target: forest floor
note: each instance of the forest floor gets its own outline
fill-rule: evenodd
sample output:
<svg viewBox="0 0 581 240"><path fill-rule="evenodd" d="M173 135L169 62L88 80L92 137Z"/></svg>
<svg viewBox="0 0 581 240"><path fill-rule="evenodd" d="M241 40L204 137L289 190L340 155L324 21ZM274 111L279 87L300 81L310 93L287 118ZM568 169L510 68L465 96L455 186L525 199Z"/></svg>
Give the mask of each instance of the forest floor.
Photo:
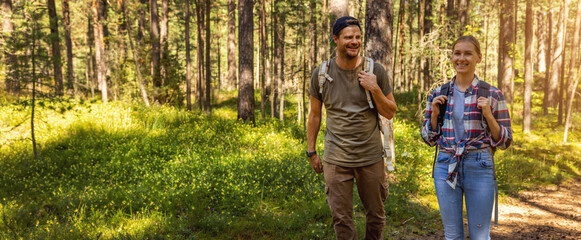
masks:
<svg viewBox="0 0 581 240"><path fill-rule="evenodd" d="M533 190L523 191L514 196L506 196L501 202L499 206L499 226L491 228L491 239L581 239L581 179L575 180L568 180L559 185L548 186ZM414 239L444 239L444 229L431 236L423 237L414 237ZM465 218L465 232L467 236L468 231Z"/></svg>

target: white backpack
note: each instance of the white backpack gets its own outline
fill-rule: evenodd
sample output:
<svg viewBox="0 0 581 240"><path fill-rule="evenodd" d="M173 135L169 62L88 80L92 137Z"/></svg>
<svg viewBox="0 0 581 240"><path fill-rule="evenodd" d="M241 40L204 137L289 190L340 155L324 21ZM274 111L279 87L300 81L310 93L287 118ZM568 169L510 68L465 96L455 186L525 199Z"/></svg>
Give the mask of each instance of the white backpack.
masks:
<svg viewBox="0 0 581 240"><path fill-rule="evenodd" d="M383 158L386 169L390 171L394 171L395 155L393 152L394 148L393 133L393 121L388 119L384 117L378 113L378 124L380 131L381 139L383 147ZM331 83L333 80L328 73L329 66L331 59L321 64L319 68L318 78L319 82L319 93L322 94L324 82L327 80ZM364 71L368 73L373 74L374 62L370 57L365 57L364 67ZM367 101L372 109L374 108L369 91L366 90Z"/></svg>

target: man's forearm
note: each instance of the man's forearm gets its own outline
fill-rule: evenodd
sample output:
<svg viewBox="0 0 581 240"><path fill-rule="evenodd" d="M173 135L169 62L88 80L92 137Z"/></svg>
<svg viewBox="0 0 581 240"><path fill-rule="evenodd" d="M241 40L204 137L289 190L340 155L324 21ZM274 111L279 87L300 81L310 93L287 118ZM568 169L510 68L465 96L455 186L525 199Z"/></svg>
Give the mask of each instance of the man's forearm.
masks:
<svg viewBox="0 0 581 240"><path fill-rule="evenodd" d="M321 118L319 114L319 116L315 116L315 114L311 112L309 115L307 127L307 137L308 151L315 151L316 149L316 141L320 128Z"/></svg>
<svg viewBox="0 0 581 240"><path fill-rule="evenodd" d="M394 100L388 98L387 96L383 95L383 92L379 89L378 89L372 93L373 98L376 104L377 109L380 114L388 119L392 119L394 116L397 109L397 106Z"/></svg>

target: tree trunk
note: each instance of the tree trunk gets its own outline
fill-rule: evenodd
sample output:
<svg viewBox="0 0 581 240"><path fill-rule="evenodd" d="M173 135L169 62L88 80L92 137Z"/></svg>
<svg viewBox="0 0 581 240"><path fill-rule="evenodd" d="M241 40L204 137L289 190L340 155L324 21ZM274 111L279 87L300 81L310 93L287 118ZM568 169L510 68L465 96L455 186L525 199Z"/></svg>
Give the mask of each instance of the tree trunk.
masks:
<svg viewBox="0 0 581 240"><path fill-rule="evenodd" d="M447 0L446 9L446 15L450 21L451 20L454 19L456 14L455 13L455 1L453 0Z"/></svg>
<svg viewBox="0 0 581 240"><path fill-rule="evenodd" d="M217 8L216 13L216 15L219 15L214 19L214 23L216 27L216 31L214 35L215 46L217 62L217 70L216 77L215 81L217 82L217 86L216 88L212 88L213 91L222 89L222 85L221 58L221 53L222 45L221 47L222 26L220 20L221 22L221 17L219 17L220 13L220 12ZM214 96L214 94L211 95Z"/></svg>
<svg viewBox="0 0 581 240"><path fill-rule="evenodd" d="M553 52L551 64L551 72L549 82L549 92L548 96L549 102L549 106L555 109L560 101L558 89L559 89L559 78L561 67L563 63L562 54L564 54L565 41L566 31L566 23L568 12L568 7L567 7L571 0L562 0L561 3L562 3L561 8L559 14L559 19L557 23L557 32L555 42L555 51Z"/></svg>
<svg viewBox="0 0 581 240"><path fill-rule="evenodd" d="M408 40L409 42L407 48L406 48L408 53L407 56L407 64L403 67L408 69L403 71L406 76L403 79L406 84L404 85L407 93L412 90L412 86L416 78L415 73L417 73L416 68L413 62L414 54L411 52L413 44L413 37L414 33L413 24L413 17L414 19L413 12L414 14L413 5L414 3L411 1L406 1L406 6L408 9L406 16L407 22L407 26L409 34Z"/></svg>
<svg viewBox="0 0 581 240"><path fill-rule="evenodd" d="M161 95L160 92L162 86L160 70L160 29L159 24L158 9L157 0L150 0L150 24L151 58L151 74L153 83L154 91L154 100L159 103L163 103L160 100Z"/></svg>
<svg viewBox="0 0 581 240"><path fill-rule="evenodd" d="M228 54L228 85L227 89L230 90L237 87L236 67L236 21L236 4L234 0L228 0L228 50L227 48Z"/></svg>
<svg viewBox="0 0 581 240"><path fill-rule="evenodd" d="M145 14L146 16L144 9L147 9L147 0L139 0L139 5L138 10L139 14L138 23L137 40L142 44L143 38L146 31L146 19Z"/></svg>
<svg viewBox="0 0 581 240"><path fill-rule="evenodd" d="M53 70L53 76L55 80L55 91L58 96L63 96L63 86L62 67L61 60L60 43L60 39L58 31L58 19L56 11L55 2L54 0L47 0L48 7L48 11L50 20L50 31L51 33L49 38L51 43L52 58Z"/></svg>
<svg viewBox="0 0 581 240"><path fill-rule="evenodd" d="M271 83L271 87L272 91L271 96L271 118L275 119L278 114L278 109L279 85L283 76L281 75L282 63L282 46L284 43L282 28L282 14L277 5L281 0L276 0L274 7L275 7L273 17L274 38L274 42L273 65L274 79Z"/></svg>
<svg viewBox="0 0 581 240"><path fill-rule="evenodd" d="M281 56L280 60L279 77L279 82L277 83L278 87L278 95L280 96L279 107L279 120L282 122L284 119L284 100L285 96L284 87L285 77L284 79L285 73L284 69L285 67L285 43L284 41L286 33L286 28L285 24L286 20L286 16L283 15L280 20L281 34L279 34L280 40L279 48L279 52L278 52Z"/></svg>
<svg viewBox="0 0 581 240"><path fill-rule="evenodd" d="M169 25L169 19L168 21L169 13L169 0L161 0L161 3L160 34L160 80L161 86L167 86L167 69L169 66L169 45L168 41ZM166 90L162 91L161 101L165 103L167 96Z"/></svg>
<svg viewBox="0 0 581 240"><path fill-rule="evenodd" d="M423 49L425 30L425 8L426 0L419 0L418 3L418 46ZM424 54L420 54L417 60L418 62L418 77L419 75L418 82L418 100L421 100L421 94L424 90L424 71L423 71L426 58Z"/></svg>
<svg viewBox="0 0 581 240"><path fill-rule="evenodd" d="M349 14L349 4L348 0L329 0L329 16L328 14L329 22L329 30L331 38L332 38L333 34L332 29L333 25L337 19L341 17L346 16ZM335 51L335 47L330 47L331 58L335 56L337 54L333 51Z"/></svg>
<svg viewBox="0 0 581 240"><path fill-rule="evenodd" d="M71 38L70 19L69 0L63 0L62 3L63 18L64 22L65 42L66 46L67 66L67 71L66 75L67 83L67 89L72 90L72 94L75 95L77 91L77 86L74 81L73 61L72 42Z"/></svg>
<svg viewBox="0 0 581 240"><path fill-rule="evenodd" d="M366 55L382 65L386 69L389 83L390 81L391 83L392 71L391 55L393 54L392 47L393 6L393 0L368 0L366 5L365 34L365 48ZM390 135L393 135L393 129L389 124ZM393 139L390 140L390 145L393 145ZM391 156L395 156L393 153L393 146Z"/></svg>
<svg viewBox="0 0 581 240"><path fill-rule="evenodd" d="M31 139L33 147L33 151L35 159L38 159L38 154L35 134L34 119L35 114L36 96L36 84L37 80L36 73L36 60L35 55L36 55L35 51L36 47L36 33L35 33L37 26L36 22L33 22L32 31L32 52L31 56L32 68L32 93L31 116Z"/></svg>
<svg viewBox="0 0 581 240"><path fill-rule="evenodd" d="M260 44L260 73L259 80L260 84L261 100L261 106L260 104L261 112L261 116L263 120L266 116L265 109L265 105L267 100L266 91L266 74L267 70L266 67L266 63L268 56L267 48L268 42L267 32L266 27L266 6L265 8L266 0L260 0L259 19Z"/></svg>
<svg viewBox="0 0 581 240"><path fill-rule="evenodd" d="M565 60L566 52L566 42L570 41L567 37L567 28L568 16L570 0L566 0L563 7L562 6L564 14L563 21L563 37L562 52L560 56L561 58L561 65L559 71L559 76L560 80L558 98L559 103L558 112L558 123L561 124L563 123L563 111L565 103L565 89L567 89L565 81L565 72L566 58Z"/></svg>
<svg viewBox="0 0 581 240"><path fill-rule="evenodd" d="M537 39L537 46L535 66L534 69L541 73L547 72L546 71L545 51L547 42L546 38L547 34L546 33L545 17L546 13L541 11L536 13L537 19L536 30L535 34Z"/></svg>
<svg viewBox="0 0 581 240"><path fill-rule="evenodd" d="M189 12L190 8L189 0L185 0L185 45L186 51L185 49L186 61L186 93L187 109L191 111L192 110L191 97L191 68L190 45L190 10Z"/></svg>
<svg viewBox="0 0 581 240"><path fill-rule="evenodd" d="M140 63L138 59L138 53L135 47L131 33L132 33L131 24L130 20L127 16L125 4L124 0L120 0L121 10L123 15L124 23L126 27L127 35L130 46L133 56L135 67L135 71L137 75L138 83L143 100L146 106L150 106L144 82L141 73ZM186 42L186 49L188 46L188 42ZM186 34L187 32L189 30L186 30ZM187 9L186 12L187 15ZM188 39L185 40L188 41Z"/></svg>
<svg viewBox="0 0 581 240"><path fill-rule="evenodd" d="M399 29L399 41L398 45L399 57L399 63L396 70L396 82L394 86L393 85L394 92L402 90L403 70L404 66L403 65L405 57L404 58L405 49L404 51L405 29L405 25L404 21L406 0L400 0L399 13L398 19Z"/></svg>
<svg viewBox="0 0 581 240"><path fill-rule="evenodd" d="M94 26L95 24L93 20L92 11L87 13L87 31L85 36L88 47L86 54L86 83L90 90L91 95L91 99L94 99L94 95L95 93L94 88L94 84L96 77L95 71L96 61L95 56L93 51L93 47L96 46L95 39L95 35ZM88 3L90 9L93 9L92 2Z"/></svg>
<svg viewBox="0 0 581 240"><path fill-rule="evenodd" d="M548 10L547 19L546 32L547 30L546 54L545 56L547 67L545 74L544 89L544 98L543 102L544 116L548 115L548 109L551 105L549 95L550 95L549 80L551 75L552 57L552 31L552 1L549 1L549 6Z"/></svg>
<svg viewBox="0 0 581 240"><path fill-rule="evenodd" d="M14 41L15 40L13 34L14 26L12 20L12 0L3 0L0 2L1 6L0 12L3 16L2 23L2 31L6 39L2 38L3 52L3 58L7 73L5 79L6 88L8 92L16 94L20 93L20 76L17 65L17 60L16 55L12 52Z"/></svg>
<svg viewBox="0 0 581 240"><path fill-rule="evenodd" d="M329 0L329 19L330 27L332 28L332 26L338 18L345 16L348 16L349 12L349 1L347 0ZM332 33L332 29L331 29L331 33Z"/></svg>
<svg viewBox="0 0 581 240"><path fill-rule="evenodd" d="M210 36L211 30L210 25L211 21L210 16L211 5L210 4L210 0L206 0L205 5L205 22L206 26L205 28L206 40L205 63L206 71L205 69L206 74L205 93L205 98L204 109L207 115L211 113L211 88L212 90L211 83L211 62L210 58L211 46L211 41Z"/></svg>
<svg viewBox="0 0 581 240"><path fill-rule="evenodd" d="M238 104L237 108L238 110L237 119L241 119L245 122L250 122L255 123L254 112L254 97L253 74L253 51L254 47L253 36L253 0L239 0L238 8L239 18L239 39L238 43L239 55L239 74L240 80L239 85Z"/></svg>
<svg viewBox="0 0 581 240"><path fill-rule="evenodd" d="M94 34L95 48L96 72L97 76L98 88L101 92L103 104L108 102L108 90L106 76L106 62L107 56L105 48L104 35L104 11L106 11L106 7L101 0L93 0L93 12Z"/></svg>
<svg viewBox="0 0 581 240"><path fill-rule="evenodd" d="M459 10L458 14L460 23L461 25L459 29L458 30L457 36L459 37L463 35L464 31L466 30L466 26L470 24L469 21L470 21L469 16L470 18L469 8L470 10L470 0L459 0L458 8Z"/></svg>
<svg viewBox="0 0 581 240"><path fill-rule="evenodd" d="M305 75L309 75L306 73L312 73L316 64L318 64L319 49L317 36L319 35L317 27L316 8L316 1L310 1L310 11L309 15L310 23L310 32L315 34L311 34L310 43L310 60L308 65L306 60L303 65L304 69L303 70ZM306 130L306 101L305 97L306 93L306 83L310 80L305 76L303 79L303 84L301 92L301 104L303 105L301 109L301 114L299 117L299 124L301 123L300 118L302 118L302 121L305 132ZM322 34L324 35L327 33L325 32ZM323 31L326 31L324 28Z"/></svg>
<svg viewBox="0 0 581 240"><path fill-rule="evenodd" d="M196 0L196 10L198 30L197 63L198 77L197 86L198 102L200 110L203 110L204 94L203 89L203 82L205 74L204 67L204 42L205 44L204 37L204 18L202 0Z"/></svg>
<svg viewBox="0 0 581 240"><path fill-rule="evenodd" d="M388 52L391 52L391 31L392 25L388 25L388 18L389 14L388 9L388 1L384 0L368 0L366 5L365 34L365 55L373 59L377 62L381 64L386 68L391 65L391 58L388 57Z"/></svg>
<svg viewBox="0 0 581 240"><path fill-rule="evenodd" d="M527 133L530 132L531 126L531 118L532 96L533 69L532 59L533 31L533 21L532 0L527 0L526 5L526 11L525 34L525 66L524 89L524 98L523 102L524 107L523 114L523 132Z"/></svg>
<svg viewBox="0 0 581 240"><path fill-rule="evenodd" d="M322 6L321 13L322 11L321 22L321 31L322 35L320 47L319 51L321 54L321 59L318 60L317 63L325 61L330 58L329 57L329 50L328 46L330 41L329 37L332 32L331 27L329 27L329 24L330 20L328 16L328 0L322 0Z"/></svg>
<svg viewBox="0 0 581 240"><path fill-rule="evenodd" d="M581 56L577 56L580 46L581 24L581 1L577 1L577 6L574 35L573 40L573 44L571 47L571 54L569 70L569 86L567 96L566 112L565 123L565 127L563 141L565 144L567 141L568 130L572 123L571 122L572 107L574 98L574 94L577 88L579 81L579 69L577 69L576 62L581 60ZM578 60L576 61L576 55Z"/></svg>
<svg viewBox="0 0 581 240"><path fill-rule="evenodd" d="M500 33L499 40L501 44L499 55L501 56L502 62L500 66L501 73L499 71L498 85L500 89L503 93L507 102L512 102L511 87L511 82L513 78L513 70L514 66L513 61L513 56L510 55L513 50L513 45L515 37L514 34L514 0L502 0L501 4L500 23Z"/></svg>

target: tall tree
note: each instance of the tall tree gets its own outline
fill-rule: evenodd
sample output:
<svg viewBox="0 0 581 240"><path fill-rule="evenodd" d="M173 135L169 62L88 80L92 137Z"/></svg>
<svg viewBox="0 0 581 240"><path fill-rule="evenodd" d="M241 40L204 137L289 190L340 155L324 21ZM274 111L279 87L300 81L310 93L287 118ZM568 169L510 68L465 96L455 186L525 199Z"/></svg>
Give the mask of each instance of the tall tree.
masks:
<svg viewBox="0 0 581 240"><path fill-rule="evenodd" d="M55 2L54 0L47 0L48 7L48 11L50 20L50 38L52 54L53 74L55 81L55 91L58 96L63 96L63 85L62 68L60 46L60 39L58 31L58 19L56 11Z"/></svg>
<svg viewBox="0 0 581 240"><path fill-rule="evenodd" d="M3 50L3 56L2 56L5 67L6 65L7 74L5 82L8 92L14 93L18 93L20 90L19 72L17 68L17 60L16 55L11 51L14 39L13 33L14 29L14 25L12 19L12 0L1 0L1 9L0 9L2 16L2 31L5 37L6 38L2 38Z"/></svg>
<svg viewBox="0 0 581 240"><path fill-rule="evenodd" d="M569 76L569 86L567 96L566 112L565 123L565 127L563 140L566 144L567 140L568 130L571 125L571 117L573 101L575 94L579 81L579 66L575 66L577 62L581 62L581 56L577 55L580 50L581 20L581 1L577 1L577 7L575 25L573 37L573 44L571 45L571 49L569 71L568 78Z"/></svg>
<svg viewBox="0 0 581 240"><path fill-rule="evenodd" d="M190 20L190 7L189 0L185 0L185 43L186 65L186 96L187 108L188 110L192 110L191 101L191 68L190 45L190 24L189 26Z"/></svg>
<svg viewBox="0 0 581 240"><path fill-rule="evenodd" d="M266 64L268 57L268 52L267 48L268 44L268 36L266 16L266 0L260 0L259 19L259 31L260 33L259 37L260 41L260 72L259 78L261 95L261 102L260 106L261 110L261 117L264 119L266 115L265 110L265 105L267 100L266 85L266 76L268 73L270 68ZM274 109L271 108L271 114L274 113Z"/></svg>
<svg viewBox="0 0 581 240"><path fill-rule="evenodd" d="M365 35L365 55L373 59L382 65L386 69L389 82L392 82L392 74L393 70L391 61L393 52L392 43L393 9L393 0L368 0L366 4ZM391 133L388 135L393 136L393 124L391 120L388 120L388 127ZM393 137L390 140L390 149L394 149L393 144L394 144ZM392 150L391 156L395 157Z"/></svg>
<svg viewBox="0 0 581 240"><path fill-rule="evenodd" d="M523 114L523 132L527 133L530 132L531 126L531 118L532 96L533 67L532 60L533 34L533 21L532 0L527 0L526 5L526 11L525 34L525 66L524 89L524 98L523 103L524 107Z"/></svg>
<svg viewBox="0 0 581 240"><path fill-rule="evenodd" d="M150 26L151 62L151 74L153 83L154 91L154 97L155 101L160 102L160 90L162 86L160 67L160 29L159 22L158 7L157 0L150 0Z"/></svg>
<svg viewBox="0 0 581 240"><path fill-rule="evenodd" d="M330 21L328 11L328 1L330 0L322 0L322 6L321 13L322 11L321 24L321 31L322 35L320 47L319 51L321 54L321 58L322 59L317 61L318 64L320 61L326 61L329 57L329 50L328 45L330 41L329 37L332 32L329 26Z"/></svg>
<svg viewBox="0 0 581 240"><path fill-rule="evenodd" d="M404 20L406 5L407 5L406 0L400 0L398 18L399 32L398 36L399 40L398 46L399 56L399 60L397 65L396 72L394 77L395 83L393 87L394 91L400 91L402 86L403 76L403 71L404 65L403 67L405 57L404 55L405 51L404 47L405 33L405 24ZM397 53L395 58L398 58ZM398 41L396 36L396 42Z"/></svg>
<svg viewBox="0 0 581 240"><path fill-rule="evenodd" d="M302 119L303 128L306 132L306 113L305 109L307 108L305 96L306 90L306 85L309 80L307 76L307 70L308 68L308 73L312 73L316 64L318 64L319 50L318 38L317 40L318 33L317 22L316 9L317 1L311 0L309 9L310 9L309 17L310 21L310 32L315 34L311 34L310 43L310 65L305 60L303 65L304 69L303 74L304 72L303 84L301 94L301 98L302 107L299 107L300 113L298 120L299 125ZM323 29L323 35L327 34L326 33L326 29Z"/></svg>
<svg viewBox="0 0 581 240"><path fill-rule="evenodd" d="M510 88L513 77L513 67L514 69L513 57L514 45L513 45L515 37L514 26L514 0L501 0L501 6L499 10L500 21L499 42L501 44L499 48L499 57L501 58L501 62L499 65L499 71L498 84L505 97L507 102L512 102L511 88Z"/></svg>
<svg viewBox="0 0 581 240"><path fill-rule="evenodd" d="M228 53L228 89L236 88L237 84L236 69L236 14L236 4L234 0L228 0L228 45L227 49Z"/></svg>
<svg viewBox="0 0 581 240"><path fill-rule="evenodd" d="M204 7L203 4L203 0L195 0L196 6L197 26L198 34L197 41L198 39L197 54L197 66L198 78L196 91L198 95L198 101L200 110L203 110L203 98L204 94L203 89L203 82L205 74L204 63L204 43L205 45L204 37L205 39L204 30L204 20L205 16L203 11Z"/></svg>
<svg viewBox="0 0 581 240"><path fill-rule="evenodd" d="M458 29L457 36L462 36L465 30L467 25L469 25L470 18L470 10L469 12L470 6L470 0L459 0L458 7L458 16L460 23L460 28Z"/></svg>
<svg viewBox="0 0 581 240"><path fill-rule="evenodd" d="M159 38L160 42L160 78L161 86L165 86L167 81L167 69L169 66L169 44L168 40L169 36L169 0L161 0L161 9L160 22L159 20L160 26L160 34ZM162 94L165 102L165 90Z"/></svg>
<svg viewBox="0 0 581 240"><path fill-rule="evenodd" d="M329 21L331 29L336 19L341 17L346 16L349 14L349 1L347 0L329 0Z"/></svg>
<svg viewBox="0 0 581 240"><path fill-rule="evenodd" d="M125 4L125 0L118 0L120 1L119 5L121 6L121 11L123 15L123 22L126 27L127 36L133 56L135 67L135 71L138 79L138 83L143 100L146 106L150 105L141 72L139 57L138 53L135 47L132 36L132 31L131 27L132 25L130 20L127 16ZM187 42L190 39L186 39ZM186 49L188 46L186 44Z"/></svg>
<svg viewBox="0 0 581 240"><path fill-rule="evenodd" d="M547 36L546 49L545 56L547 67L545 74L544 89L544 96L543 105L544 115L548 115L548 109L550 106L550 101L552 101L549 97L550 93L549 80L551 76L552 56L552 50L553 52L552 43L552 10L552 1L549 1L549 3L546 26Z"/></svg>
<svg viewBox="0 0 581 240"><path fill-rule="evenodd" d="M138 23L137 40L142 44L141 42L143 41L144 34L146 31L146 15L144 10L147 9L147 1L149 0L139 0L139 5L138 10L139 14Z"/></svg>
<svg viewBox="0 0 581 240"><path fill-rule="evenodd" d="M283 47L284 41L283 32L283 22L282 20L283 16L283 12L281 9L280 0L275 0L274 3L272 26L273 26L273 36L274 40L273 51L273 73L274 80L270 84L270 88L272 89L270 105L270 117L274 119L278 114L278 109L279 85L282 81L283 76L281 71L283 67L282 63L283 59Z"/></svg>
<svg viewBox="0 0 581 240"><path fill-rule="evenodd" d="M96 72L97 76L98 88L101 92L102 100L104 103L108 103L108 91L106 75L107 73L106 61L107 59L107 54L105 46L104 35L105 13L104 13L107 9L106 3L101 0L93 0L93 21L94 25L93 30L94 34L95 50Z"/></svg>
<svg viewBox="0 0 581 240"><path fill-rule="evenodd" d="M332 36L332 29L333 25L337 19L341 17L346 16L349 14L349 1L347 0L328 0L329 6L328 4L329 10L328 18L329 22L329 31L331 34L331 38ZM330 49L330 53L331 57L335 56L335 49L336 48L332 47Z"/></svg>
<svg viewBox="0 0 581 240"><path fill-rule="evenodd" d="M211 43L210 34L211 30L210 25L211 21L210 16L211 5L210 4L210 0L205 0L205 25L206 25L205 29L206 39L205 63L206 73L205 77L206 81L205 86L205 96L204 109L207 114L211 114L211 68L210 53Z"/></svg>
<svg viewBox="0 0 581 240"><path fill-rule="evenodd" d="M535 30L535 34L537 41L536 54L535 69L539 72L544 73L546 70L546 65L545 56L547 31L545 21L545 17L546 13L542 11L538 11L536 15L537 22Z"/></svg>
<svg viewBox="0 0 581 240"><path fill-rule="evenodd" d="M558 123L561 124L563 123L563 111L565 103L564 90L566 89L565 78L565 68L566 62L565 58L566 54L567 31L568 14L569 10L568 6L571 0L566 0L563 6L562 5L563 11L563 37L562 52L560 56L561 60L561 63L559 71L559 77L560 81L558 93L558 99L559 103L558 110Z"/></svg>
<svg viewBox="0 0 581 240"><path fill-rule="evenodd" d="M570 0L562 0L558 19L557 24L557 33L555 37L555 48L552 56L551 63L551 69L549 83L548 87L549 87L548 97L549 101L549 106L553 108L557 108L559 101L558 96L560 68L563 63L562 54L564 54L565 43L566 29L566 21L568 13L568 5L570 2Z"/></svg>
<svg viewBox="0 0 581 240"><path fill-rule="evenodd" d="M74 81L73 57L73 52L71 36L70 19L69 0L63 0L62 3L63 18L64 22L63 24L64 26L66 50L67 62L67 70L66 75L67 83L67 87L69 90L73 89L73 94L76 94L77 90L77 86Z"/></svg>
<svg viewBox="0 0 581 240"><path fill-rule="evenodd" d="M239 34L238 48L239 52L239 84L238 105L237 107L238 111L237 118L241 119L245 122L250 122L255 123L254 112L254 97L253 74L253 51L254 47L253 36L253 0L239 0L238 4Z"/></svg>
<svg viewBox="0 0 581 240"><path fill-rule="evenodd" d="M278 115L281 122L284 120L284 98L285 94L284 93L285 71L285 41L284 41L286 33L286 16L283 14L280 19L280 28L281 30L279 35L280 41L278 53L281 55L280 59L279 76L277 84L277 92L280 97L279 104L279 110ZM292 60L290 65L292 66Z"/></svg>
<svg viewBox="0 0 581 240"><path fill-rule="evenodd" d="M93 20L94 18L92 11L87 11L87 31L85 36L88 47L86 51L86 70L85 74L86 82L87 89L90 89L91 94L91 98L94 98L95 90L94 90L96 75L96 60L94 52L92 47L96 46L95 39L95 33L94 28L95 24ZM93 9L92 2L87 2L88 9Z"/></svg>
<svg viewBox="0 0 581 240"><path fill-rule="evenodd" d="M425 43L426 31L431 31L431 0L420 0L418 8L418 44L421 49L427 50ZM423 98L424 92L428 90L430 72L429 71L429 64L427 55L422 52L420 57L418 59L418 75L417 98L418 102L421 102ZM418 104L418 111L422 110L421 104ZM423 120L418 118L419 121Z"/></svg>

